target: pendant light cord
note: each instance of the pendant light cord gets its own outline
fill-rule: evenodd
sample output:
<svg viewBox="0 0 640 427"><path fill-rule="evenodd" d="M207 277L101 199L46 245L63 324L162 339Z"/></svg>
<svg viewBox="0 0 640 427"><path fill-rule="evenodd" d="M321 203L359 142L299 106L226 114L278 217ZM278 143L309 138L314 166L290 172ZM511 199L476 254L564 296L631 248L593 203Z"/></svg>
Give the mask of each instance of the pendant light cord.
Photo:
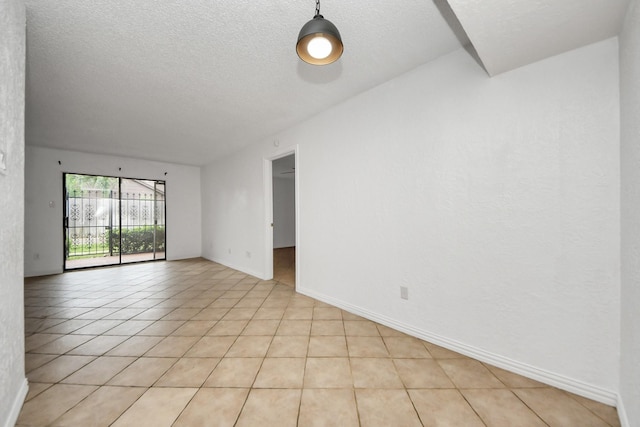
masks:
<svg viewBox="0 0 640 427"><path fill-rule="evenodd" d="M315 16L320 16L320 0L316 0L316 11Z"/></svg>

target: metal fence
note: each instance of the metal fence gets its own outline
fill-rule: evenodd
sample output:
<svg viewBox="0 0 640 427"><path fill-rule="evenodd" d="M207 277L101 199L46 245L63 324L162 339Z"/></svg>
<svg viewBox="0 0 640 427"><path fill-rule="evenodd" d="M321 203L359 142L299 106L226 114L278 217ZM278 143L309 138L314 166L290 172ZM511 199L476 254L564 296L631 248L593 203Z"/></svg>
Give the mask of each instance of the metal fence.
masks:
<svg viewBox="0 0 640 427"><path fill-rule="evenodd" d="M165 245L165 207L164 192L154 191L147 193L122 192L105 190L86 190L82 191L74 191L67 195L66 253L67 259L86 257L111 256L122 254L131 254L147 252L163 252Z"/></svg>

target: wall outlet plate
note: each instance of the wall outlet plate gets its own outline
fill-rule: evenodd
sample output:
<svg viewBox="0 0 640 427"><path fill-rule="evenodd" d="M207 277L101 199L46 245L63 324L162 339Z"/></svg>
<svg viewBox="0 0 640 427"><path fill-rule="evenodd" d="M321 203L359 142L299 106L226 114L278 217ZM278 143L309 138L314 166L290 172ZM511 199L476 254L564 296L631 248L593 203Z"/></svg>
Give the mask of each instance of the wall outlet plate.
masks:
<svg viewBox="0 0 640 427"><path fill-rule="evenodd" d="M408 300L408 288L404 286L401 286L400 289L400 293L401 299Z"/></svg>

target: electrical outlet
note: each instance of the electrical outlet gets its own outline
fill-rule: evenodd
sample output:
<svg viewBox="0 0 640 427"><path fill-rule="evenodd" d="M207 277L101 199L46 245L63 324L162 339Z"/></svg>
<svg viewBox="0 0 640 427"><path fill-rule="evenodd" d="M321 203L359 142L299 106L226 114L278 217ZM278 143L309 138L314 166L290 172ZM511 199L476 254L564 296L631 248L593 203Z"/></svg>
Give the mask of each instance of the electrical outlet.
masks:
<svg viewBox="0 0 640 427"><path fill-rule="evenodd" d="M401 299L408 300L408 288L404 286L401 286L400 289L400 295Z"/></svg>
<svg viewBox="0 0 640 427"><path fill-rule="evenodd" d="M250 251L246 251L246 256L247 258L251 258L251 253Z"/></svg>
<svg viewBox="0 0 640 427"><path fill-rule="evenodd" d="M228 253L231 254L232 250L231 252L231 248L228 248Z"/></svg>

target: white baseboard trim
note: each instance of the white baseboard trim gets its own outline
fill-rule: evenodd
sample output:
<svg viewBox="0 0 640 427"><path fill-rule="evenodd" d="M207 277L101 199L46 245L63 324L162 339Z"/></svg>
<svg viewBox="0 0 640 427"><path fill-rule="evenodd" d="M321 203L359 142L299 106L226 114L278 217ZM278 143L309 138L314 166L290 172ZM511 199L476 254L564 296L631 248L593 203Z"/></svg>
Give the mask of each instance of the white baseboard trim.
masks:
<svg viewBox="0 0 640 427"><path fill-rule="evenodd" d="M16 395L12 405L6 419L5 418L4 427L13 427L16 423L26 397L28 392L28 383L26 377L22 383L21 387Z"/></svg>
<svg viewBox="0 0 640 427"><path fill-rule="evenodd" d="M297 292L313 298L389 327L448 349L478 360L523 376L561 389L614 407L620 403L617 393L545 370L492 353L415 327L371 311L301 287L297 287Z"/></svg>
<svg viewBox="0 0 640 427"><path fill-rule="evenodd" d="M628 418L622 398L619 394L616 406L621 425L621 427L631 427L631 424Z"/></svg>

